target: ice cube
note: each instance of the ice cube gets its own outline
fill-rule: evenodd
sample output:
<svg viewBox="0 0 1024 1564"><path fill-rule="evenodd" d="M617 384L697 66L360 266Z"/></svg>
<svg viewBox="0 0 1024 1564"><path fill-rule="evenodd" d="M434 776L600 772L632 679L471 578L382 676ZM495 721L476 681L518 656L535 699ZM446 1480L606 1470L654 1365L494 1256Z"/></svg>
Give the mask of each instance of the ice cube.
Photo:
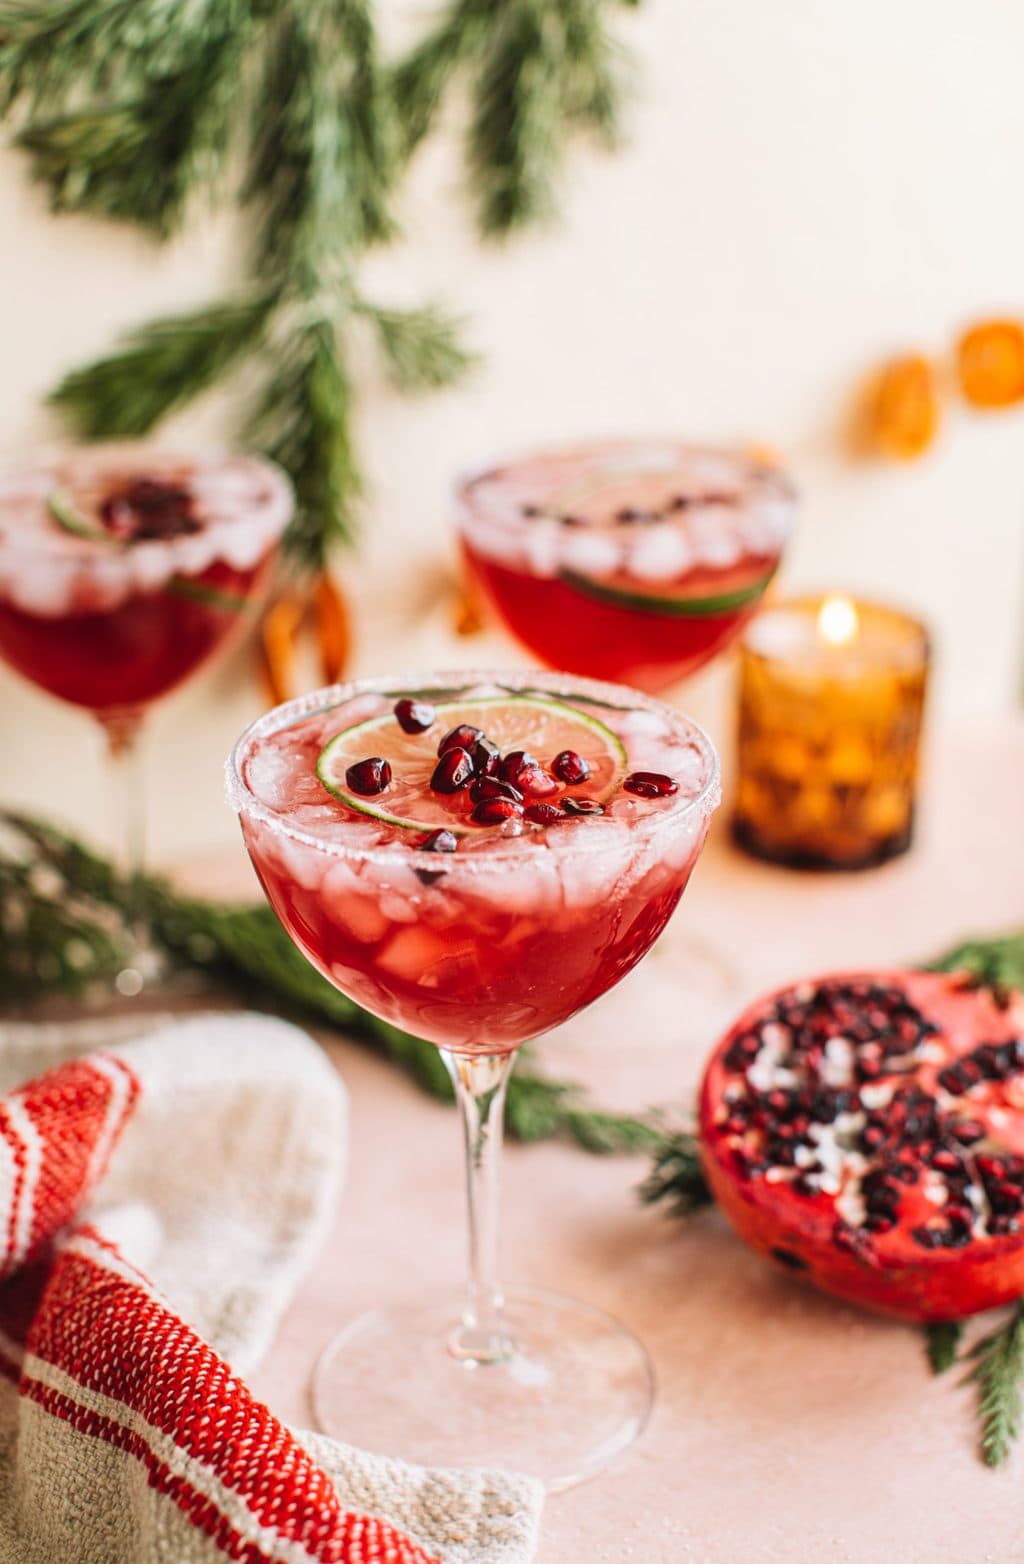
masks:
<svg viewBox="0 0 1024 1564"><path fill-rule="evenodd" d="M562 545L562 560L567 568L588 576L605 577L614 573L620 564L620 547L611 537L581 529L567 534Z"/></svg>
<svg viewBox="0 0 1024 1564"><path fill-rule="evenodd" d="M675 528L670 526L658 526L649 531L639 539L628 555L627 567L630 574L642 581L670 581L682 575L693 563L693 552L685 537Z"/></svg>

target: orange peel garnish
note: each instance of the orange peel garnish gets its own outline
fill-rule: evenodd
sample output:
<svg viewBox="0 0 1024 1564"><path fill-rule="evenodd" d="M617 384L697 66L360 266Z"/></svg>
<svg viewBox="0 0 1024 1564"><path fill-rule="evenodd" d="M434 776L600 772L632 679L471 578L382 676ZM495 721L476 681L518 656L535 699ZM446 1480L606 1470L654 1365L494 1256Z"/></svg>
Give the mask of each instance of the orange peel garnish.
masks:
<svg viewBox="0 0 1024 1564"><path fill-rule="evenodd" d="M996 409L1010 406L1024 399L1024 326L1015 320L993 319L976 323L962 335L957 345L957 374L961 390L966 400L977 408Z"/></svg>
<svg viewBox="0 0 1024 1564"><path fill-rule="evenodd" d="M893 359L883 367L875 384L871 404L870 431L874 448L887 456L903 460L912 460L923 454L934 442L940 423L940 403L937 377L933 363L922 355L912 354Z"/></svg>

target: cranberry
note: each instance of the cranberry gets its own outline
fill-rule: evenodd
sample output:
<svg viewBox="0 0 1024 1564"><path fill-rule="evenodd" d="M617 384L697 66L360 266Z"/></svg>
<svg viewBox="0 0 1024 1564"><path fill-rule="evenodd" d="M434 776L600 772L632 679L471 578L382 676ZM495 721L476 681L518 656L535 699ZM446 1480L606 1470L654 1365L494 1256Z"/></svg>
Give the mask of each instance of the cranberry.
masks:
<svg viewBox="0 0 1024 1564"><path fill-rule="evenodd" d="M433 705L408 698L402 698L395 704L394 714L402 730L409 734L416 734L426 731L435 721L436 711Z"/></svg>
<svg viewBox="0 0 1024 1564"><path fill-rule="evenodd" d="M550 796L558 791L558 784L555 779L539 766L525 766L516 774L515 785L523 795L535 799L542 799Z"/></svg>
<svg viewBox="0 0 1024 1564"><path fill-rule="evenodd" d="M678 791L678 782L664 774L642 771L628 774L623 783L623 789L640 797L652 798L669 796Z"/></svg>
<svg viewBox="0 0 1024 1564"><path fill-rule="evenodd" d="M524 809L524 819L538 825L547 826L565 819L564 815L558 807L548 803L539 802L530 804Z"/></svg>
<svg viewBox="0 0 1024 1564"><path fill-rule="evenodd" d="M590 775L590 764L574 750L566 750L559 753L552 762L551 769L555 776L566 785L574 785L586 781Z"/></svg>
<svg viewBox="0 0 1024 1564"><path fill-rule="evenodd" d="M481 777L492 775L498 768L501 757L499 748L484 736L472 746L471 753L477 775Z"/></svg>
<svg viewBox="0 0 1024 1564"><path fill-rule="evenodd" d="M451 853L456 851L458 844L456 836L449 829L441 828L433 831L423 838L418 845L418 850L422 851L440 853Z"/></svg>
<svg viewBox="0 0 1024 1564"><path fill-rule="evenodd" d="M462 724L448 731L439 743L437 752L439 756L443 756L446 752L456 748L471 752L476 744L484 737L482 730L468 724Z"/></svg>
<svg viewBox="0 0 1024 1564"><path fill-rule="evenodd" d="M523 816L523 810L521 805L508 798L497 797L483 800L475 806L471 817L474 822L483 825L498 825L511 818Z"/></svg>
<svg viewBox="0 0 1024 1564"><path fill-rule="evenodd" d="M346 771L346 782L351 791L362 796L373 796L384 791L392 780L392 771L389 761L380 757L370 757L348 767Z"/></svg>
<svg viewBox="0 0 1024 1564"><path fill-rule="evenodd" d="M561 807L565 814L576 816L595 816L604 814L604 806L597 801L587 798L574 798L566 797L561 800Z"/></svg>
<svg viewBox="0 0 1024 1564"><path fill-rule="evenodd" d="M430 786L434 791L447 794L455 793L468 786L474 776L472 757L464 748L455 746L442 753L431 778Z"/></svg>
<svg viewBox="0 0 1024 1564"><path fill-rule="evenodd" d="M480 802L488 799L503 798L520 804L523 800L523 796L519 790L510 783L503 781L499 778L490 776L477 776L471 786L470 795L474 802Z"/></svg>

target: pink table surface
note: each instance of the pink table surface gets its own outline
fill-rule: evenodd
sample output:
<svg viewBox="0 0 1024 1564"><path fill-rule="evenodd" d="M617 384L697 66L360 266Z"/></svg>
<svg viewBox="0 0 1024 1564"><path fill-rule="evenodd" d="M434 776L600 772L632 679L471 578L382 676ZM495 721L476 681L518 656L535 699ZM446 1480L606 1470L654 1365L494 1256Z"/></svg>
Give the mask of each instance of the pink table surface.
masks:
<svg viewBox="0 0 1024 1564"><path fill-rule="evenodd" d="M928 1375L918 1330L862 1315L806 1290L747 1252L714 1212L681 1224L637 1205L643 1159L598 1159L559 1143L507 1149L504 1253L506 1278L552 1287L598 1303L624 1320L649 1347L659 1380L656 1412L641 1442L596 1480L547 1502L539 1564L581 1560L719 1564L832 1559L863 1564L1005 1564L1024 1557L1024 1449L995 1474L977 1461L971 1392ZM671 929L640 969L590 1011L544 1041L540 1052L551 1071L585 1082L602 1101L620 1106L688 1101L707 1046L735 1010L767 985L829 967L909 962L936 952L966 932L1001 931L1024 921L1024 724L946 736L934 745L917 844L910 855L880 870L853 876L804 876L753 863L732 849L722 817ZM283 1417L302 1424L312 1420L305 1386L316 1356L332 1333L359 1311L460 1283L463 1259L462 1176L455 1119L355 1043L329 1044L352 1098L352 1166L330 1242L292 1306L253 1387ZM695 937L728 951L732 972L715 1002L695 1008L688 993L686 946Z"/></svg>

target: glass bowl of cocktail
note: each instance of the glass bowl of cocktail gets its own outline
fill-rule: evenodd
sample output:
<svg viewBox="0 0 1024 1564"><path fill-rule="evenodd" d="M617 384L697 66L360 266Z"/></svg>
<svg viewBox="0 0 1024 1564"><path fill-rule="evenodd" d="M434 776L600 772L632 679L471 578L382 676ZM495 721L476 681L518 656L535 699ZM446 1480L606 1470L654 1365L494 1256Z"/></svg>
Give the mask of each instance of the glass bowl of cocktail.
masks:
<svg viewBox="0 0 1024 1564"><path fill-rule="evenodd" d="M576 446L495 464L465 479L458 487L458 532L466 563L496 615L529 653L547 666L624 682L654 693L669 689L729 646L755 611L779 565L796 506L793 486L783 472L743 452L697 447L670 441L611 441Z"/></svg>
<svg viewBox="0 0 1024 1564"><path fill-rule="evenodd" d="M150 706L189 678L239 634L266 585L280 538L292 514L292 494L286 477L271 463L245 455L179 455L138 444L68 450L0 470L0 659L43 690L91 713L105 728L114 773L124 779L113 798L127 867L137 868L141 850L141 792L131 771L140 726Z"/></svg>
<svg viewBox="0 0 1024 1564"><path fill-rule="evenodd" d="M690 877L719 797L718 758L705 734L685 716L632 690L561 674L462 673L372 680L326 689L275 708L246 730L228 763L228 791L262 887L289 936L324 976L363 1007L440 1048L460 1106L467 1153L470 1227L470 1282L464 1300L383 1310L355 1322L329 1347L314 1377L314 1406L325 1430L376 1450L430 1464L490 1464L536 1473L555 1489L590 1475L638 1435L651 1405L652 1381L646 1354L633 1336L600 1310L551 1293L501 1290L497 1274L498 1159L505 1087L517 1048L595 1001L639 962L665 927Z"/></svg>

